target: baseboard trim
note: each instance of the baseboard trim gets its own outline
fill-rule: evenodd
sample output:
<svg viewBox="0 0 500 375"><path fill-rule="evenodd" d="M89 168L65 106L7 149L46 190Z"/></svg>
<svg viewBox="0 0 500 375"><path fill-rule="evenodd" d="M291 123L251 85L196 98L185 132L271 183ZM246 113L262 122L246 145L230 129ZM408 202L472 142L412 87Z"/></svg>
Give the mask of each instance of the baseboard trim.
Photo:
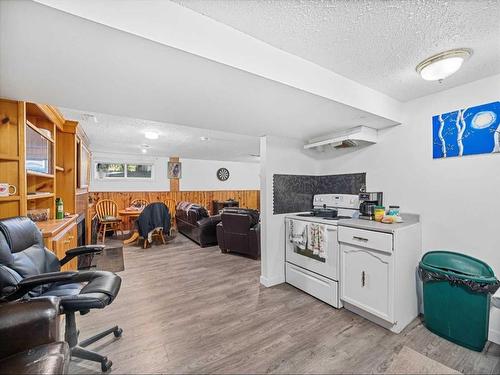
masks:
<svg viewBox="0 0 500 375"><path fill-rule="evenodd" d="M278 276L270 278L265 277L261 275L260 278L260 283L266 287L270 287L281 284L285 282L284 276Z"/></svg>
<svg viewBox="0 0 500 375"><path fill-rule="evenodd" d="M489 329L488 338L488 340L497 344L500 345L500 331L492 329Z"/></svg>

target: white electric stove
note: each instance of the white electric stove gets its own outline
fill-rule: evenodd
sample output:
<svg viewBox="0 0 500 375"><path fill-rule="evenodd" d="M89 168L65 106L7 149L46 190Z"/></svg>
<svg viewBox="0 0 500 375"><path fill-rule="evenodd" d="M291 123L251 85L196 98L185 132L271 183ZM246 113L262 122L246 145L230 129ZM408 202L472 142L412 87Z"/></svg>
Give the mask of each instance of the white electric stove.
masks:
<svg viewBox="0 0 500 375"><path fill-rule="evenodd" d="M353 218L359 215L359 202L358 195L338 194L322 194L314 196L312 211L287 215L285 219L285 240L286 246L285 253L286 265L285 272L286 282L337 308L343 307L339 295L339 282L340 252L337 237L337 225L339 220ZM318 254L317 248L311 245L313 241L310 235L310 228L311 224L316 231L321 233L321 250ZM305 239L301 234L305 233Z"/></svg>

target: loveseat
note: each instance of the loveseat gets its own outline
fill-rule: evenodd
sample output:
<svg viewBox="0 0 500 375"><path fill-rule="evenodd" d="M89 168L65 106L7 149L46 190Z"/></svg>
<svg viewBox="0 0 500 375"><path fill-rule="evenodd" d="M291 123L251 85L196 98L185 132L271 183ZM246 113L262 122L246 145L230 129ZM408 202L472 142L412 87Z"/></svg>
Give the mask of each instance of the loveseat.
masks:
<svg viewBox="0 0 500 375"><path fill-rule="evenodd" d="M177 225L178 232L181 233L200 245L202 247L212 246L217 244L216 226L221 220L220 215L210 216L205 208L199 205L188 202L179 202L176 208L176 212L175 216Z"/></svg>

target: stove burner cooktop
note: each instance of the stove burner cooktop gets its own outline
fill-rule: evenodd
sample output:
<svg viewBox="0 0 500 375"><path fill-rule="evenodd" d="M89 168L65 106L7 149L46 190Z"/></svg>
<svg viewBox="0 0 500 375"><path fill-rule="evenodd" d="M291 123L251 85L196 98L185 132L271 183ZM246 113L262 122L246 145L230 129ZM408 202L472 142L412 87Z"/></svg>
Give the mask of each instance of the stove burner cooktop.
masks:
<svg viewBox="0 0 500 375"><path fill-rule="evenodd" d="M310 212L308 213L303 213L297 214L297 216L304 217L316 217L319 219L330 220L334 221L342 219L350 219L353 217L347 216L338 216L332 217L331 215L327 215L315 214L314 212Z"/></svg>
<svg viewBox="0 0 500 375"><path fill-rule="evenodd" d="M322 219L327 220L333 220L348 219L352 219L352 217L348 216L338 216L336 217L322 217Z"/></svg>

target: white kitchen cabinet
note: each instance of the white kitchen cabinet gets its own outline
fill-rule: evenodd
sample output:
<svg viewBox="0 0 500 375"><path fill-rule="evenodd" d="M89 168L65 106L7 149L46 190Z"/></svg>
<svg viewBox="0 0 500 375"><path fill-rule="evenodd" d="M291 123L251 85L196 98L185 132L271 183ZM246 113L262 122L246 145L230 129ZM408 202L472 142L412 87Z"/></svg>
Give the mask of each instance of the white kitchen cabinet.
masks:
<svg viewBox="0 0 500 375"><path fill-rule="evenodd" d="M343 302L344 307L397 333L409 324L418 314L417 279L417 267L422 253L421 244L421 229L418 215L407 215L404 223L391 225L354 219L340 221L338 231L341 259L340 286L340 298Z"/></svg>
<svg viewBox="0 0 500 375"><path fill-rule="evenodd" d="M393 293L394 283L393 261L392 256L381 252L347 244L341 244L341 259L343 259L341 273L344 277L341 283L341 299L374 315L389 322L394 323L393 315L393 301L394 297Z"/></svg>

